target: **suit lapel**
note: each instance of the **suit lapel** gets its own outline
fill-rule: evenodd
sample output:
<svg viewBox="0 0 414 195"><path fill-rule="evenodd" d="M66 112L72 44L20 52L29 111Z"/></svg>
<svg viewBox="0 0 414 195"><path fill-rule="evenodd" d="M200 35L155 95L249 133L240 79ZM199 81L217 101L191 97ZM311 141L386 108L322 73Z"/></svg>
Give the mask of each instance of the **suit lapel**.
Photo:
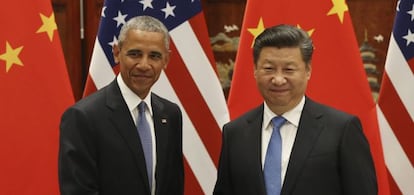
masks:
<svg viewBox="0 0 414 195"><path fill-rule="evenodd" d="M122 96L119 88L117 84L116 79L108 86L107 95L107 105L112 111L112 116L109 117L112 121L117 130L121 136L125 141L134 157L137 163L136 164L143 181L145 181L145 184L149 190L149 186L147 172L145 166L145 159L143 151L137 130L128 108Z"/></svg>
<svg viewBox="0 0 414 195"><path fill-rule="evenodd" d="M318 137L323 128L321 121L322 114L318 113L318 108L314 106L315 104L314 102L307 98L302 113L296 136L295 142L293 146L283 186L282 193L289 192L293 189L297 179L303 167L305 161L317 140Z"/></svg>
<svg viewBox="0 0 414 195"><path fill-rule="evenodd" d="M244 129L246 137L245 142L248 148L252 148L253 154L247 154L248 157L256 161L253 167L247 167L251 170L256 173L251 175L258 175L258 177L250 180L258 183L253 186L258 186L259 188L258 194L262 194L265 193L265 186L261 160L262 156L261 149L261 142L263 115L264 109L263 104L248 114L246 119L247 125L245 129Z"/></svg>
<svg viewBox="0 0 414 195"><path fill-rule="evenodd" d="M157 153L156 151L157 158L156 171L157 183L159 184L162 177L162 175L163 171L159 171L162 170L166 166L167 160L167 148L169 144L168 143L168 134L169 132L167 128L168 126L168 117L163 110L164 110L164 106L163 104L158 97L152 94L152 102L153 116L154 126L156 138L156 143Z"/></svg>

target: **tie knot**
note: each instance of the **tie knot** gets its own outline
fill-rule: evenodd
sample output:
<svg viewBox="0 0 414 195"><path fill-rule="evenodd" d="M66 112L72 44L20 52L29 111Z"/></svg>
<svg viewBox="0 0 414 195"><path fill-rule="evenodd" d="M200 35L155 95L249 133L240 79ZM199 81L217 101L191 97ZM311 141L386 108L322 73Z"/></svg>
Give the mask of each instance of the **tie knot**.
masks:
<svg viewBox="0 0 414 195"><path fill-rule="evenodd" d="M283 125L286 120L285 118L281 116L276 116L278 117L274 117L272 120L272 123L274 128L278 129Z"/></svg>
<svg viewBox="0 0 414 195"><path fill-rule="evenodd" d="M146 104L143 100L141 103L139 103L138 107L139 113L144 113L145 112Z"/></svg>

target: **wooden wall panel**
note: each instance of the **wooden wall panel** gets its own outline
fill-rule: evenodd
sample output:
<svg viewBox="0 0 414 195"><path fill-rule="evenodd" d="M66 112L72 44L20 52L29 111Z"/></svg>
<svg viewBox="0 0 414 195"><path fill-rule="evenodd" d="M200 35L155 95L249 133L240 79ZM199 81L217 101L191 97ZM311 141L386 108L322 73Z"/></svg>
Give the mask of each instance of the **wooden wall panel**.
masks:
<svg viewBox="0 0 414 195"><path fill-rule="evenodd" d="M100 19L102 6L103 6L103 0L52 0L52 4L55 14L56 22L58 26L59 33L61 40L66 63L75 99L78 100L82 97L83 90L88 72L91 55ZM81 36L81 19L83 22L83 36ZM81 9L83 5L83 18L81 18Z"/></svg>
<svg viewBox="0 0 414 195"><path fill-rule="evenodd" d="M89 66L92 54L94 44L95 44L96 35L99 27L99 24L101 16L101 11L103 6L104 0L84 0L84 12L85 20L84 18L85 27L85 31L84 50L84 61L86 69L87 71L89 68Z"/></svg>
<svg viewBox="0 0 414 195"><path fill-rule="evenodd" d="M81 49L80 32L79 1L75 0L52 0L52 4L55 15L55 19L57 24L61 42L70 79L75 99L80 99L84 83L83 82L83 76L84 68L81 61Z"/></svg>

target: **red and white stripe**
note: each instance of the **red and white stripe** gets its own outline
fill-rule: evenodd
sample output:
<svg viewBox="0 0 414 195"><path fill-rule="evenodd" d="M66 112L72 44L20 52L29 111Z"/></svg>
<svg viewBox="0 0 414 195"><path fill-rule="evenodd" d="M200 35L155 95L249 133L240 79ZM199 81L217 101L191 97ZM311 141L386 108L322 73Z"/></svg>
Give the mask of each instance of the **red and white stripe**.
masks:
<svg viewBox="0 0 414 195"><path fill-rule="evenodd" d="M185 22L170 32L171 37L175 47L179 54L177 57L173 55L171 61L177 62L182 60L184 63L171 64L166 68L166 74L162 74L159 80L154 87L154 92L179 104L183 111L183 151L187 161L205 194L212 194L212 192L216 178L216 167L215 163L218 159L218 152L221 130L222 125L229 120L227 108L221 86L216 73L213 68L203 50L189 22ZM214 123L215 124L204 124L204 120ZM175 72L176 68L181 72ZM208 126L212 126L212 128L204 128ZM186 66L179 68L176 66ZM173 59L180 57L182 59Z"/></svg>
<svg viewBox="0 0 414 195"><path fill-rule="evenodd" d="M404 194L414 194L414 170L413 166L414 158L414 144L413 140L414 136L414 77L413 73L414 67L414 60L406 61L397 44L393 35L391 35L390 43L387 56L379 100L377 106L377 113L386 166L401 193Z"/></svg>

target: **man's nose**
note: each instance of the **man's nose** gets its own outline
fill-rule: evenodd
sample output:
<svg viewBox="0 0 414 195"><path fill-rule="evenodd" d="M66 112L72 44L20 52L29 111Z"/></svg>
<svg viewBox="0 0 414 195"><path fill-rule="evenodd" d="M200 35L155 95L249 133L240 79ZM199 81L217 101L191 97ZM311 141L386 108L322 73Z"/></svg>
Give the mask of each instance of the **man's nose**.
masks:
<svg viewBox="0 0 414 195"><path fill-rule="evenodd" d="M276 72L272 77L272 83L276 84L277 85L281 85L285 83L286 82L286 78L284 74L279 72Z"/></svg>
<svg viewBox="0 0 414 195"><path fill-rule="evenodd" d="M137 62L136 67L140 69L148 69L150 67L149 58L149 57L145 55L141 57Z"/></svg>

